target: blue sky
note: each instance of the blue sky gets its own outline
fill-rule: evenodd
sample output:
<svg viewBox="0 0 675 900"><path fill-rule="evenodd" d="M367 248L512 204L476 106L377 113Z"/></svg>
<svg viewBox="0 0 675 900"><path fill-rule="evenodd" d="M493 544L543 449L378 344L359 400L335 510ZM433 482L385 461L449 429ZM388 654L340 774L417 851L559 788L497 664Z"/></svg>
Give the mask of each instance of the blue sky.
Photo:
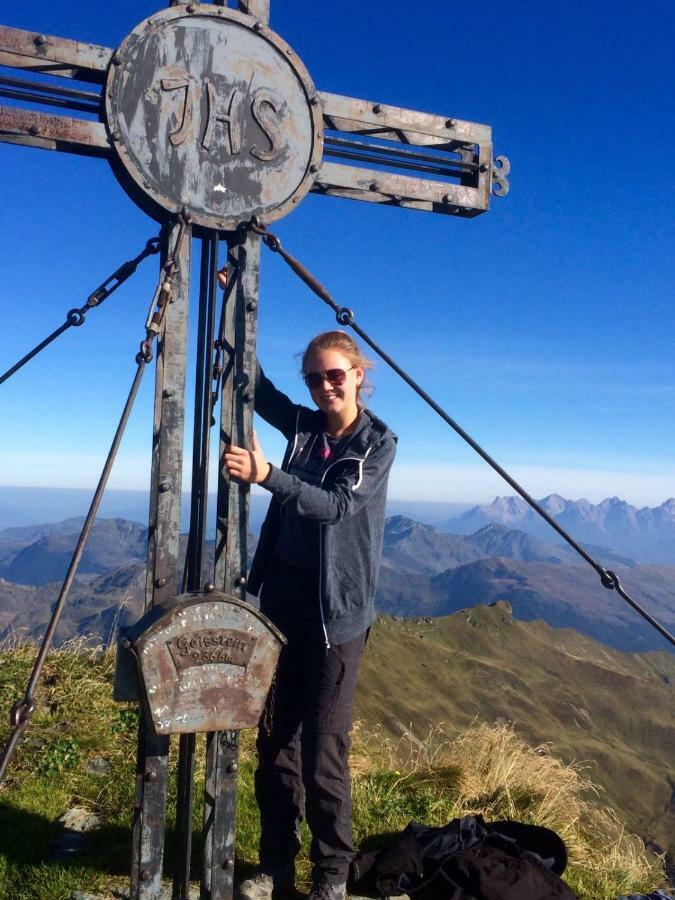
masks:
<svg viewBox="0 0 675 900"><path fill-rule="evenodd" d="M312 196L274 227L286 246L323 280L336 298L356 311L358 321L469 431L536 496L557 492L574 499L619 495L634 503L656 505L675 493L675 374L673 370L673 209L669 162L675 140L673 107L675 6L669 2L502 2L395 4L375 0L358 4L272 0L272 27L297 50L319 89L492 125L495 151L511 158L511 193L478 218L466 220ZM55 326L158 228L120 189L106 162L0 144L0 194L4 226L0 231L0 371ZM0 389L0 485L87 486L95 484L134 370L133 361L157 273L154 259L104 305ZM371 406L401 437L390 493L393 498L481 502L511 491L381 363ZM263 261L258 347L267 372L291 395L304 398L295 356L314 333L334 326L331 313L268 252ZM162 4L121 0L111 4L33 2L4 8L3 24L114 46ZM148 372L110 487L143 488L148 485L153 374ZM271 460L279 459L282 441L263 425L258 432Z"/></svg>

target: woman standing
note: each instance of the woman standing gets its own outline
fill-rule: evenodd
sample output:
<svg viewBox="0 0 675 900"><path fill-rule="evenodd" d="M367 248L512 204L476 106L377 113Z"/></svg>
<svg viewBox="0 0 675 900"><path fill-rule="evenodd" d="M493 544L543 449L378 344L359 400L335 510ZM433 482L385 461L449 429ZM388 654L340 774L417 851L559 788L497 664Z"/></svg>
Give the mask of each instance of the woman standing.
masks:
<svg viewBox="0 0 675 900"><path fill-rule="evenodd" d="M384 423L363 407L360 397L369 363L351 337L342 331L321 333L308 344L302 359L302 373L316 410L295 404L258 371L255 398L255 411L284 434L289 443L280 469L268 463L255 437L253 451L229 446L224 460L231 477L263 486L273 494L250 572L248 590L260 596L261 610L281 629L288 641L281 654L275 682L262 719L257 743L259 762L254 784L261 815L260 863L258 873L239 887L241 900L263 900L294 887L295 858L300 848L299 827L304 811L312 836L310 855L313 866L310 900L343 900L353 849L351 829L351 799L348 758L353 699L359 663L374 615L373 599L382 544L387 480L395 454L396 438Z"/></svg>

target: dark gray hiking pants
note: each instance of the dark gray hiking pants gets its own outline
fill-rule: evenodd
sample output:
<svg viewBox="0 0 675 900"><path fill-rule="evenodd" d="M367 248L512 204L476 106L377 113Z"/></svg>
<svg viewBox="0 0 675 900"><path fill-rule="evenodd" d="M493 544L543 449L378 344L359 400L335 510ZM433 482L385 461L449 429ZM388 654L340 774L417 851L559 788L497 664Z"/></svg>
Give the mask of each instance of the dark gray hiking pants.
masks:
<svg viewBox="0 0 675 900"><path fill-rule="evenodd" d="M311 601L315 595L315 576L304 572L292 578L285 572L266 578L261 597L261 610L279 626L289 642L282 651L275 679L261 721L258 737L258 767L255 777L255 789L261 817L260 867L269 872L291 865L300 848L299 825L305 814L312 836L310 858L313 864L312 876L314 883L345 883L353 856L351 791L348 762L353 701L359 664L367 637L367 631L347 643L326 649L320 621L310 612L307 616L298 615L297 598L300 589ZM287 617L290 605L295 607L293 618Z"/></svg>

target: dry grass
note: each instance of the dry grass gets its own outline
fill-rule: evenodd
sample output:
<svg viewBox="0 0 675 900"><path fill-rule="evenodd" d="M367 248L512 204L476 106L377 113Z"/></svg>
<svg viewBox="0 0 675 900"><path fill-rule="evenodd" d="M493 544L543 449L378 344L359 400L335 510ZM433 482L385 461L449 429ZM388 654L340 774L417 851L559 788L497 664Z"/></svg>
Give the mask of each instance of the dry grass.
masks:
<svg viewBox="0 0 675 900"><path fill-rule="evenodd" d="M396 779L386 787L403 795L426 790L432 792L426 803L429 824L441 824L456 816L480 814L488 821L507 818L552 828L565 840L570 858L565 880L586 900L605 900L629 892L645 892L666 886L662 859L647 851L640 838L627 833L612 810L600 803L601 790L587 777L588 767L581 764L566 765L554 756L548 744L532 747L523 741L509 724L476 724L452 741L447 738L441 725L431 729L423 740L408 732L395 741L386 738L379 727L369 732L357 725L352 756L355 775L355 796L359 795L360 782L369 781L372 789L378 771L393 771ZM378 798L370 795L368 802L377 807ZM400 826L401 816L397 816L394 829ZM385 821L383 831L391 824Z"/></svg>

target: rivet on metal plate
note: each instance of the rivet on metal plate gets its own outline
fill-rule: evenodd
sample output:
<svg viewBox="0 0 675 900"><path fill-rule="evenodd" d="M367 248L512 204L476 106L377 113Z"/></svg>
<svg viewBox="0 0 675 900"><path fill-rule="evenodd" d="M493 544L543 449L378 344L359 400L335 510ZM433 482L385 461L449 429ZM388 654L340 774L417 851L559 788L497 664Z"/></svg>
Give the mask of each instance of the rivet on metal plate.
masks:
<svg viewBox="0 0 675 900"><path fill-rule="evenodd" d="M453 128L455 125L455 121L451 119L447 119L445 123L445 127L449 129Z"/></svg>
<svg viewBox="0 0 675 900"><path fill-rule="evenodd" d="M382 113L382 108L381 104L375 104L372 109L373 113L378 114Z"/></svg>

